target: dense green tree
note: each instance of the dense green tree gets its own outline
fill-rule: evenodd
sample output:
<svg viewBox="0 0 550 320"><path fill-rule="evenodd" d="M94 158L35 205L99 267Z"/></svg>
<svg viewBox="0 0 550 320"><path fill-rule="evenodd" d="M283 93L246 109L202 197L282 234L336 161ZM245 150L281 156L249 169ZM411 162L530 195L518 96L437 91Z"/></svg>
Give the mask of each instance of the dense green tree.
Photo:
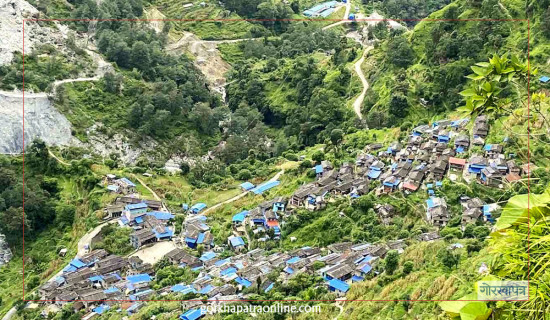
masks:
<svg viewBox="0 0 550 320"><path fill-rule="evenodd" d="M384 268L387 274L392 275L397 268L398 268L399 262L399 253L395 250L390 250L386 255L385 259L384 260Z"/></svg>
<svg viewBox="0 0 550 320"><path fill-rule="evenodd" d="M460 255L458 251L447 248L443 248L445 249L441 249L438 253L438 257L442 264L446 267L450 269L456 268L458 265L460 261Z"/></svg>
<svg viewBox="0 0 550 320"><path fill-rule="evenodd" d="M400 36L394 38L389 41L387 51L387 57L388 61L398 67L405 68L413 64L415 59L415 54L406 38L404 36Z"/></svg>

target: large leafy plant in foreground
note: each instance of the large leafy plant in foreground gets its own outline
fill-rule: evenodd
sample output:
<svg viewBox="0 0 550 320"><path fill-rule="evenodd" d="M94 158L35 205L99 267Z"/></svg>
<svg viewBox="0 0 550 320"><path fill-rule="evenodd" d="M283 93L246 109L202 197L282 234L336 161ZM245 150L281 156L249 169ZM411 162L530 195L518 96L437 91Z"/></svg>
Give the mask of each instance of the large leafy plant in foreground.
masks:
<svg viewBox="0 0 550 320"><path fill-rule="evenodd" d="M522 85L526 83L527 76L529 71L527 65L520 61L514 54L510 57L506 54L499 56L495 54L488 62L480 62L470 68L474 73L467 76L472 82L469 88L461 92L461 95L465 97L466 105L456 109L471 115L483 113L500 113L513 101L509 98L515 90L515 96L519 97L523 94L521 90ZM508 93L503 97L505 90Z"/></svg>
<svg viewBox="0 0 550 320"><path fill-rule="evenodd" d="M495 225L490 241L490 246L494 256L491 266L491 275L483 280L530 280L529 300L521 302L490 302L494 307L495 319L550 319L550 189L542 194L517 195L511 198L503 209L501 216ZM464 320L480 320L487 319L491 311L485 302L467 301L463 300L476 300L477 296L475 292L456 301L444 302L440 303L440 307L452 318Z"/></svg>

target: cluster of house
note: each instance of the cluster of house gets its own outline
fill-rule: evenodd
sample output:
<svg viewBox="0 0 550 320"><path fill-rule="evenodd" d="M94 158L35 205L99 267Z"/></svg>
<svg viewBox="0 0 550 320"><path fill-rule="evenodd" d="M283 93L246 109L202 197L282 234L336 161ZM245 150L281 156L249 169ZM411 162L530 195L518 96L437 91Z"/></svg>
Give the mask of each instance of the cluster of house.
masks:
<svg viewBox="0 0 550 320"><path fill-rule="evenodd" d="M202 215L197 215L199 216L192 217L186 220L185 223L184 240L187 246L192 249L196 249L198 246L202 246L206 250L212 250L214 247L214 236L210 231L210 227L206 223L206 216Z"/></svg>
<svg viewBox="0 0 550 320"><path fill-rule="evenodd" d="M74 302L73 307L76 311L84 309L98 315L109 309L112 301L121 301L121 308L131 314L139 309L139 300L144 300L153 293L149 286L152 280L153 266L136 257L125 258L115 255L111 255L101 248L74 259L63 269L62 273L39 288L40 299L52 303L45 312L55 312L66 303Z"/></svg>
<svg viewBox="0 0 550 320"><path fill-rule="evenodd" d="M463 195L460 199L460 203L463 209L461 222L463 227L468 224L474 223L480 219L482 219L487 222L494 222L495 220L493 213L499 209L498 204L487 204L479 198L471 198Z"/></svg>
<svg viewBox="0 0 550 320"><path fill-rule="evenodd" d="M377 151L376 155L369 153L359 155L357 159L357 166L366 170L366 175L373 180L380 180L382 184L380 192L387 193L397 190L401 190L407 193L417 191L424 181L428 182L427 190L433 194L432 184L440 185L443 178L448 171L463 172L464 176L469 179L475 178L485 185L498 186L505 181L512 182L521 179L522 168L517 165L513 159L514 155L510 154L508 160L504 154L502 144L485 144L485 140L488 134L489 126L487 117L483 115L475 119L473 126L471 140L465 128L468 119L436 121L431 125L422 125L413 129L405 147L396 141L385 150L380 150L384 146L375 143L368 146L369 152ZM460 158L472 145L483 146L483 154L473 153L469 159Z"/></svg>
<svg viewBox="0 0 550 320"><path fill-rule="evenodd" d="M70 302L75 302L73 306L76 310L85 309L96 314L100 314L114 306L131 314L141 308L142 301L153 294L164 295L171 293L192 294L209 297L209 301L243 299L242 294L236 294L250 287L257 288L265 293L269 292L276 284L267 276L275 271L281 271L277 280L284 282L302 272L321 275L325 280L328 289L342 296L348 291L351 282L361 281L370 274L377 260L384 257L389 250L403 251L405 243L401 240L378 245L343 243L334 244L325 249L305 247L286 253L274 253L266 256L264 249L256 249L227 258L220 258L215 252L209 251L198 258L177 247L164 256L172 264L182 267L188 267L200 274L190 283L183 283L167 287L154 291L151 287L154 276L154 270L150 264L145 264L138 257L124 258L108 254L103 250L95 250L83 257L74 259L63 271L61 275L41 287L39 291L41 299L54 302L58 307Z"/></svg>
<svg viewBox="0 0 550 320"><path fill-rule="evenodd" d="M471 139L466 127L470 119L443 120L414 128L405 146L396 141L385 149L381 143L373 143L366 147L367 151L358 155L354 166L345 162L337 171L329 161L323 161L314 168L317 177L316 181L302 186L293 194L288 203L289 207L303 207L310 210L316 210L326 207L327 195L347 195L357 197L368 192L373 181L379 181L380 185L376 190L377 194L389 193L399 190L405 193L415 192L421 187L425 188L430 197L427 201L427 219L435 226L445 226L450 218L444 198L435 197L435 188L441 187L443 178L448 174L451 180L456 179L456 173L462 174L465 180L475 180L488 186L501 187L504 182L510 183L521 179L521 174L528 175L536 167L532 164L516 165L513 154L509 154L507 158L503 152L503 144L486 144L485 140L489 132L489 124L487 116L481 115L474 120ZM388 224L394 209L386 205L377 208L383 223ZM459 157L468 151L472 145L482 146L483 153L474 153L467 159Z"/></svg>
<svg viewBox="0 0 550 320"><path fill-rule="evenodd" d="M309 210L317 210L326 207L327 195L331 194L338 195L348 195L354 198L364 194L368 193L369 182L369 178L361 174L361 170L355 170L353 165L348 162L344 163L337 171L333 166L331 162L324 160L318 165L314 167L315 172L317 177L316 181L302 186L296 190L289 200L288 205L291 208L303 207Z"/></svg>
<svg viewBox="0 0 550 320"><path fill-rule="evenodd" d="M503 144L486 144L485 140L489 132L489 124L487 116L481 115L474 120L471 138L466 129L469 119L443 120L414 128L404 148L397 141L382 151L382 144L370 144L367 149L371 152L358 155L355 168L350 163L345 163L336 171L329 161L324 161L314 168L317 178L315 182L300 187L291 197L288 204L289 208L302 207L312 210L321 209L326 205L327 194L358 196L368 192L369 183L377 179L381 184L378 193L389 193L396 190L401 190L407 193L417 191L425 180L425 188L430 196L427 202L427 218L433 225L442 227L446 225L450 217L445 199L436 197L434 189L442 186L442 180L447 172L462 172L465 178L474 178L485 185L500 186L504 181L511 182L521 179L521 174L529 175L536 167L532 164L517 165L511 153L507 159L503 152ZM491 213L496 208L492 205L484 204L475 210L465 210L463 221L465 225L482 216L487 221L492 221ZM391 205L378 205L376 209L384 223L388 225L390 217L396 212ZM242 223L248 215L247 211L234 216L234 231L243 232ZM264 225L267 218L264 207L260 206L254 215L259 220L248 219L259 225ZM460 158L472 145L483 146L483 154L472 154L469 159Z"/></svg>
<svg viewBox="0 0 550 320"><path fill-rule="evenodd" d="M136 193L136 185L126 177L117 178L117 176L113 174L106 174L104 183L107 185L106 189L114 193L129 194Z"/></svg>
<svg viewBox="0 0 550 320"><path fill-rule="evenodd" d="M143 306L145 300L154 294L162 296L172 293L189 294L208 297L205 303L215 303L220 300L239 300L246 299L244 289L253 288L265 293L273 289L277 282L285 282L300 273L316 274L322 276L328 289L341 296L346 294L352 282L361 281L375 273L373 268L378 260L383 258L389 250L396 250L401 253L406 245L402 239L381 244L353 244L349 242L333 244L324 249L308 247L299 248L289 252L278 252L267 255L264 249L256 249L225 258L213 251L208 251L197 257L180 248L174 249L164 256L171 264L181 267L187 267L197 273L197 277L189 283L182 283L154 290L152 286L155 276L153 266L134 256L127 258L109 254L103 249L93 251L81 257L75 258L63 269L62 273L39 288L40 299L52 303L45 309L49 312L57 312L65 303L72 303L75 310L84 310L88 311L87 320L115 307L118 312L125 312L131 315ZM206 233L202 219L195 219L187 223L189 233L195 225L198 233ZM419 240L430 241L439 237L425 234ZM279 276L275 280L272 276L274 272ZM204 303L196 299L195 305ZM193 310L189 309L183 316Z"/></svg>
<svg viewBox="0 0 550 320"><path fill-rule="evenodd" d="M6 264L10 261L12 257L12 253L5 238L5 235L1 234L0 235L0 267L1 267L5 264Z"/></svg>
<svg viewBox="0 0 550 320"><path fill-rule="evenodd" d="M120 227L129 227L134 230L130 237L131 244L137 249L146 244L164 240L169 240L173 238L174 229L171 225L171 220L175 217L170 212L162 211L163 207L161 201L153 200L146 200L131 196L121 196L116 198L113 204L109 205L105 208L106 219L118 219L118 223Z"/></svg>
<svg viewBox="0 0 550 320"><path fill-rule="evenodd" d="M246 235L246 224L250 227L253 233L259 235L258 241L262 242L271 239L278 240L281 236L281 219L286 214L285 209L288 202L282 197L279 197L262 203L252 210L245 210L235 214L232 218L232 226L234 235L229 238L228 241L231 247L236 250L241 250L245 245L240 243L243 242L241 237Z"/></svg>

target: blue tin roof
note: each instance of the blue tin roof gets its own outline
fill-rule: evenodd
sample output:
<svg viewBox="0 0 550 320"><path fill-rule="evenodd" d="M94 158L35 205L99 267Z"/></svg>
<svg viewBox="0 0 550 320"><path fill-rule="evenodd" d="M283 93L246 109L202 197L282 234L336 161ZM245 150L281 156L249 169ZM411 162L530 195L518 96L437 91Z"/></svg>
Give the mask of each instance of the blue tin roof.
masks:
<svg viewBox="0 0 550 320"><path fill-rule="evenodd" d="M124 182L130 186L134 187L136 186L133 182L128 179L124 177L124 178L119 179Z"/></svg>
<svg viewBox="0 0 550 320"><path fill-rule="evenodd" d="M249 190L253 189L255 186L255 185L249 182L245 182L240 185L243 189L248 191Z"/></svg>
<svg viewBox="0 0 550 320"><path fill-rule="evenodd" d="M235 281L240 284L248 288L249 287L253 284L248 280L240 277L236 277L238 278L235 278Z"/></svg>
<svg viewBox="0 0 550 320"><path fill-rule="evenodd" d="M234 215L232 219L233 222L243 222L248 214L248 211L246 210L243 211Z"/></svg>
<svg viewBox="0 0 550 320"><path fill-rule="evenodd" d="M119 289L115 287L111 287L105 290L104 291L105 294L116 293L116 292L120 292L120 289Z"/></svg>
<svg viewBox="0 0 550 320"><path fill-rule="evenodd" d="M216 257L216 253L210 251L202 254L202 255L199 259L202 261L208 261Z"/></svg>
<svg viewBox="0 0 550 320"><path fill-rule="evenodd" d="M169 220L174 218L174 214L173 216L170 212L156 211L150 211L152 212L148 212L147 215L152 216L159 220Z"/></svg>
<svg viewBox="0 0 550 320"><path fill-rule="evenodd" d="M220 272L220 275L224 276L227 275L232 274L237 272L237 269L233 267L228 267L230 268L225 269Z"/></svg>
<svg viewBox="0 0 550 320"><path fill-rule="evenodd" d="M285 262L288 264L292 264L297 262L301 260L300 259L299 257L293 257Z"/></svg>
<svg viewBox="0 0 550 320"><path fill-rule="evenodd" d="M199 212L206 208L207 206L206 204L202 203L198 203L194 205L191 208L191 210L195 212Z"/></svg>
<svg viewBox="0 0 550 320"><path fill-rule="evenodd" d="M336 279L331 279L328 284L329 284L329 286L337 290L345 293L346 292L349 290L349 286L346 282Z"/></svg>
<svg viewBox="0 0 550 320"><path fill-rule="evenodd" d="M129 211L137 209L142 209L147 208L147 204L143 202L139 202L141 203L131 204L126 205L125 209Z"/></svg>
<svg viewBox="0 0 550 320"><path fill-rule="evenodd" d="M149 274L139 274L135 275L127 276L127 280L131 283L133 284L143 282L149 282L152 280Z"/></svg>
<svg viewBox="0 0 550 320"><path fill-rule="evenodd" d="M274 283L271 283L264 291L264 293L266 293L270 291L274 286Z"/></svg>
<svg viewBox="0 0 550 320"><path fill-rule="evenodd" d="M251 190L254 194L260 194L280 184L280 181L269 181L258 186Z"/></svg>
<svg viewBox="0 0 550 320"><path fill-rule="evenodd" d="M102 314L104 312L109 310L110 308L110 306L105 304L102 304L97 307L93 309L93 313L94 312L98 314Z"/></svg>
<svg viewBox="0 0 550 320"><path fill-rule="evenodd" d="M234 247L243 246L245 245L244 240L240 237L232 236L234 237L230 237L229 240L232 246Z"/></svg>
<svg viewBox="0 0 550 320"><path fill-rule="evenodd" d="M201 310L202 309L191 309L180 315L179 319L184 320L194 320L198 319L204 315Z"/></svg>

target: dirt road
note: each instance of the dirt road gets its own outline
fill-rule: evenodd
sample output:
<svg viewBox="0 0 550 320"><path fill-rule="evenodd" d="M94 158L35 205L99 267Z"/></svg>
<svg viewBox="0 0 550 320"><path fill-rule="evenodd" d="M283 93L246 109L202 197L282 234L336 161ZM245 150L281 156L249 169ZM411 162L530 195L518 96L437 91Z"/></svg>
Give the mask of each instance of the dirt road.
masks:
<svg viewBox="0 0 550 320"><path fill-rule="evenodd" d="M351 22L352 21L348 19L351 9L351 0L350 0L346 3L345 8L345 13L343 18L342 21L339 21L329 25L322 28L322 30L326 30L330 29L334 27L342 24Z"/></svg>
<svg viewBox="0 0 550 320"><path fill-rule="evenodd" d="M361 68L367 54L367 53L374 47L370 46L365 48L363 53L360 59L354 64L355 71L359 77L362 83L363 88L360 94L353 103L353 107L355 112L359 119L363 119L362 118L361 108L367 91L369 87L369 84Z"/></svg>
<svg viewBox="0 0 550 320"><path fill-rule="evenodd" d="M233 202L242 198L246 195L247 195L249 191L245 191L240 194L234 197L217 204L203 211L203 214L207 214L207 213L216 209L225 204L227 204ZM284 175L284 169L280 170L277 174L267 181L265 182L272 182L278 180L283 173Z"/></svg>

